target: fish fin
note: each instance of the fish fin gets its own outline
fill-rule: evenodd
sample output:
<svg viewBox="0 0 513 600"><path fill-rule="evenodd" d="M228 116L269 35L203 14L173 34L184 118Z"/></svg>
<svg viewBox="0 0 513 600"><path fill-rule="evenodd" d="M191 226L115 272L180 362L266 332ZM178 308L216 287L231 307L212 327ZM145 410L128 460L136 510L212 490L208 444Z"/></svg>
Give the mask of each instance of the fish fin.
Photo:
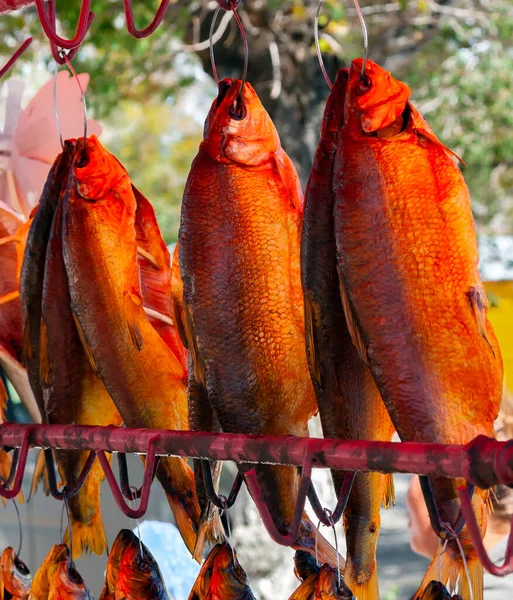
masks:
<svg viewBox="0 0 513 600"><path fill-rule="evenodd" d="M27 314L23 325L22 340L22 362L25 366L33 357L33 348L30 339L30 320Z"/></svg>
<svg viewBox="0 0 513 600"><path fill-rule="evenodd" d="M203 553L205 546L208 542L218 543L222 543L225 539L224 531L220 516L219 510L210 502L206 512L202 512L199 523L196 541L193 554L193 558L199 563L201 564L203 557Z"/></svg>
<svg viewBox="0 0 513 600"><path fill-rule="evenodd" d="M127 321L127 323L133 345L138 351L142 350L144 345L141 333L137 323L138 312L139 306L142 306L142 303L137 303L131 295L127 294L125 297L125 310Z"/></svg>
<svg viewBox="0 0 513 600"><path fill-rule="evenodd" d="M395 488L394 483L393 474L387 474L383 476L383 496L381 501L383 506L387 509L391 506L396 506L395 495Z"/></svg>
<svg viewBox="0 0 513 600"><path fill-rule="evenodd" d="M46 323L43 318L41 318L40 325L40 345L39 376L39 380L41 385L48 385L50 380L50 362L48 352L48 343L47 328Z"/></svg>
<svg viewBox="0 0 513 600"><path fill-rule="evenodd" d="M101 513L98 505L97 513L87 522L83 522L71 517L72 534L73 558L78 559L84 554L96 554L101 556L104 552L107 546L107 541ZM66 528L63 542L69 546L69 529Z"/></svg>
<svg viewBox="0 0 513 600"><path fill-rule="evenodd" d="M408 105L413 123L413 128L416 134L442 147L445 151L459 162L466 167L466 162L453 151L441 142L423 117L412 103L408 101Z"/></svg>
<svg viewBox="0 0 513 600"><path fill-rule="evenodd" d="M2 296L0 296L0 305L5 304L19 298L20 297L20 293L17 289L15 291L7 293Z"/></svg>
<svg viewBox="0 0 513 600"><path fill-rule="evenodd" d="M185 348L188 349L188 342L184 325L183 321L180 307L179 303L175 297L173 296L172 300L173 304L173 309L174 319L175 325L182 343Z"/></svg>
<svg viewBox="0 0 513 600"><path fill-rule="evenodd" d="M188 341L188 346L186 346L191 354L194 376L195 380L199 383L206 389L206 378L204 365L199 355L192 327L191 318L188 308L184 303L184 330L185 336Z"/></svg>
<svg viewBox="0 0 513 600"><path fill-rule="evenodd" d="M166 493L168 503L173 513L176 523L178 529L186 546L198 563L202 563L202 555L196 556L195 552L196 548L197 532L185 507L179 497Z"/></svg>
<svg viewBox="0 0 513 600"><path fill-rule="evenodd" d="M183 281L182 283L179 261L178 248L178 244L176 244L173 254L171 268L171 292L174 318L176 327L180 338L184 347L188 349L188 342L183 321Z"/></svg>
<svg viewBox="0 0 513 600"><path fill-rule="evenodd" d="M48 474L47 474L45 458L43 449L41 449L38 454L35 465L31 485L28 501L36 494L40 481L43 480L43 490L46 496L50 495L49 494L49 489Z"/></svg>
<svg viewBox="0 0 513 600"><path fill-rule="evenodd" d="M137 254L143 258L148 261L148 262L154 269L159 270L160 270L160 266L158 262L153 256L152 254L143 248L139 246L137 246Z"/></svg>
<svg viewBox="0 0 513 600"><path fill-rule="evenodd" d="M487 321L486 316L488 304L485 291L481 284L475 286L471 286L468 292L468 295L472 309L473 309L479 334L484 338L490 348L495 359L496 355L494 349L487 334Z"/></svg>
<svg viewBox="0 0 513 600"><path fill-rule="evenodd" d="M443 552L438 559L438 553L436 553L429 566L418 590L414 597L414 600L421 600L426 589L430 585L433 580L439 580L439 569L440 567L441 582L450 589L455 589L459 580L460 594L464 600L469 600L470 596L467 577L463 562L459 556L455 560L450 552ZM467 557L467 562L473 593L474 600L484 600L484 588L483 567L476 555Z"/></svg>
<svg viewBox="0 0 513 600"><path fill-rule="evenodd" d="M360 330L353 313L353 310L344 285L341 278L339 282L340 294L342 303L347 325L351 336L352 341L360 357L365 364L369 367L367 352L365 344Z"/></svg>
<svg viewBox="0 0 513 600"><path fill-rule="evenodd" d="M300 533L297 542L291 546L295 550L301 550L306 551L316 557L316 552L315 547L317 542L317 556L319 564L328 564L334 568L337 568L337 551L323 535L319 532L314 524L304 511L300 529ZM345 569L345 561L343 557L339 555L338 562L342 571Z"/></svg>
<svg viewBox="0 0 513 600"><path fill-rule="evenodd" d="M291 159L281 147L274 155L275 163L276 167L282 183L287 192L287 195L292 207L297 213L301 214L303 213L304 201L301 184L294 165Z"/></svg>
<svg viewBox="0 0 513 600"><path fill-rule="evenodd" d="M87 357L90 365L95 375L98 377L100 376L93 354L88 342L84 331L78 317L72 308L72 313L75 324L82 346Z"/></svg>
<svg viewBox="0 0 513 600"><path fill-rule="evenodd" d="M314 304L310 299L307 292L304 296L305 314L305 318L306 340L309 357L310 369L311 376L318 388L322 389L319 357L315 343L314 332L314 314L315 308Z"/></svg>
<svg viewBox="0 0 513 600"><path fill-rule="evenodd" d="M353 563L348 552L346 562L346 566L343 573L344 584L349 588L354 596L360 600L379 600L380 596L379 596L378 573L376 560L373 561L368 577L363 581L357 565Z"/></svg>

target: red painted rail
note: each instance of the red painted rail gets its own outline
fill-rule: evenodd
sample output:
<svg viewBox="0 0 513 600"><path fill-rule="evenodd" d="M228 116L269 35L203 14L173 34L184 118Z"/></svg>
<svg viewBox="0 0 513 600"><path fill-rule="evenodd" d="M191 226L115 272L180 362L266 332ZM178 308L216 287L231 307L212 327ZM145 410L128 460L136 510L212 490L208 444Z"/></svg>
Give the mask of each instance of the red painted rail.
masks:
<svg viewBox="0 0 513 600"><path fill-rule="evenodd" d="M6 498L15 498L21 487L29 447L47 448L47 466L51 459L51 449L79 449L91 452L79 484L72 490L57 490L55 482L51 493L58 499L70 497L77 492L94 460L98 458L119 508L126 514L142 516L146 510L159 455L251 463L283 464L301 467L302 472L293 524L286 536L278 531L265 504L253 468L245 472L244 478L269 534L278 544L291 545L296 540L307 496L319 518L323 521L322 508L310 479L311 468L330 468L348 471L335 511L340 518L350 491L354 471L398 472L464 478L470 484L485 488L500 484L513 485L513 441L501 442L482 436L465 445L346 441L327 439L247 435L69 425L23 425L7 423L0 425L0 447L14 449L12 470L6 482L0 486L0 495ZM486 569L496 575L504 576L513 572L513 534L510 535L506 557L503 566L496 566L490 561L482 542L467 488L459 489L463 516L480 559ZM125 461L120 460L120 485L116 480L104 452L147 454L146 467L141 489L131 492ZM228 499L214 494L212 482L205 487L211 491L213 504L229 507L234 502L242 481L239 474ZM139 509L133 509L123 500L141 497Z"/></svg>

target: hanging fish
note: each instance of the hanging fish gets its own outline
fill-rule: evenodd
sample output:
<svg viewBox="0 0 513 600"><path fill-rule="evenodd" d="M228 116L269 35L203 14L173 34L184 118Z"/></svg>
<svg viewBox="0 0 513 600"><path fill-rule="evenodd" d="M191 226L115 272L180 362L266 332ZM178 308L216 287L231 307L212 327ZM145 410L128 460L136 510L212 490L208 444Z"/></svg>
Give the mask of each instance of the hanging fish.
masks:
<svg viewBox="0 0 513 600"><path fill-rule="evenodd" d="M92 595L86 585L83 579L73 565L68 560L62 560L58 564L54 574L50 582L48 600L94 600Z"/></svg>
<svg viewBox="0 0 513 600"><path fill-rule="evenodd" d="M19 292L21 267L30 221L25 222L21 217L0 200L0 262L1 266L0 275L0 367L18 394L32 419L36 422L41 422L41 416L27 377L26 371L22 365L22 318ZM0 381L0 397L6 397L7 393Z"/></svg>
<svg viewBox="0 0 513 600"><path fill-rule="evenodd" d="M189 596L189 600L256 600L249 586L246 573L238 561L235 552L227 542L214 546L202 567Z"/></svg>
<svg viewBox="0 0 513 600"><path fill-rule="evenodd" d="M314 391L309 377L305 351L303 302L300 281L299 242L303 200L297 173L290 159L281 148L277 131L250 84L244 84L240 98L241 81L226 79L220 83L218 95L206 120L204 138L190 171L183 198L178 245L183 291L183 325L190 359L189 376L189 398L207 423L219 422L223 431L231 433L308 436L307 420L317 411ZM297 496L298 474L294 467L255 465L261 493L278 529L285 534L289 532ZM295 548L314 550L315 528L305 515ZM324 539L319 538L319 553L328 562L335 562L334 551ZM243 473L250 465L238 465Z"/></svg>
<svg viewBox="0 0 513 600"><path fill-rule="evenodd" d="M131 530L123 529L118 533L110 550L107 563L105 582L99 600L114 600L116 591L116 585L118 578L121 561L124 552L134 535Z"/></svg>
<svg viewBox="0 0 513 600"><path fill-rule="evenodd" d="M121 164L102 147L96 136L87 139L87 161L74 166L69 196L64 198L63 230L64 257L69 283L72 309L82 343L93 368L100 376L127 426L187 430L188 426L188 411L183 366L151 325L144 309L138 266L136 223L137 201L131 181ZM160 458L157 475L165 491L180 531L188 548L193 552L200 512L196 495L192 471L183 458Z"/></svg>
<svg viewBox="0 0 513 600"><path fill-rule="evenodd" d="M461 600L460 596L455 595L453 596L449 593L446 587L440 582L432 580L427 587L424 592L420 599L421 600Z"/></svg>
<svg viewBox="0 0 513 600"><path fill-rule="evenodd" d="M342 69L338 74L326 104L320 139L306 189L301 245L302 282L305 304L305 317L307 348L310 372L316 393L324 436L349 440L391 440L394 429L370 371L352 343L340 295L333 216L334 199L333 182L335 157L339 130L344 124L344 107L349 69ZM388 507L394 501L392 476L375 473L357 473L344 516L347 550L344 580L360 600L373 600L379 598L376 552L380 526L380 511L381 503ZM345 471L333 470L332 475L338 495L345 477Z"/></svg>
<svg viewBox="0 0 513 600"><path fill-rule="evenodd" d="M294 572L296 576L301 582L300 586L294 591L289 600L311 600L313 597L316 589L318 577L321 566L316 561L312 554L304 551L296 551L294 557Z"/></svg>
<svg viewBox="0 0 513 600"><path fill-rule="evenodd" d="M67 544L58 544L53 546L34 576L29 596L29 600L47 600L50 592L51 583L54 579L56 573L61 562L69 560L69 550Z"/></svg>
<svg viewBox="0 0 513 600"><path fill-rule="evenodd" d="M148 549L132 531L129 537L128 530L124 530L124 549L121 555L115 589L115 600L169 600L164 581L158 565Z"/></svg>
<svg viewBox="0 0 513 600"><path fill-rule="evenodd" d="M4 549L0 558L0 600L7 600L11 597L17 599L23 600L28 597L30 590L32 581L32 577L28 568L16 554L12 547L8 547Z"/></svg>
<svg viewBox="0 0 513 600"><path fill-rule="evenodd" d="M71 174L54 213L46 251L43 287L41 303L40 362L39 383L42 389L46 422L50 424L72 424L106 426L123 424L121 417L102 381L94 370L83 348L71 306L71 302L63 254L62 226L63 222L63 204L69 191ZM104 474L99 462L95 461L81 489L68 501L73 541L73 558L78 558L86 551L102 555L107 545L100 507L100 487ZM75 487L89 455L89 451L78 450L64 451L55 450L55 457L64 484L71 490ZM70 531L66 530L64 540L67 544Z"/></svg>
<svg viewBox="0 0 513 600"><path fill-rule="evenodd" d="M354 60L351 67L346 96L344 127L340 129L334 173L335 208L334 213L341 297L351 336L362 360L369 365L398 434L403 441L464 444L481 434L494 437L493 423L498 413L502 394L503 372L500 350L487 316L487 301L478 271L478 250L468 191L452 153L439 141L409 99L410 89L372 61L367 61L365 76L361 77L362 59ZM460 509L455 488L464 481L430 477L442 523L455 524ZM441 560L442 581L454 587L459 578L461 596L466 600L471 596L457 542L451 539ZM474 589L474 600L483 599L483 569L465 528L460 536ZM486 526L487 490L475 489L473 503L483 534ZM416 597L420 596L438 573L438 562L435 556Z"/></svg>
<svg viewBox="0 0 513 600"><path fill-rule="evenodd" d="M356 600L354 595L342 579L338 577L337 570L326 564L317 567L317 571L307 576L297 590L292 594L289 600L326 600L330 599L337 600ZM297 571L298 564L295 558L296 566L296 573L301 575L301 570ZM308 575L307 571L304 575Z"/></svg>

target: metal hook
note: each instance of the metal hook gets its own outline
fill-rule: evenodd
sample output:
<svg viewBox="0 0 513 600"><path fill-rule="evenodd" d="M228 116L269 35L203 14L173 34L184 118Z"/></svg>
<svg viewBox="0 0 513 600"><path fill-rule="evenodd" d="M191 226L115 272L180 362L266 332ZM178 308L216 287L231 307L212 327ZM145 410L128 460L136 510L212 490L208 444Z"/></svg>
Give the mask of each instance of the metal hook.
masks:
<svg viewBox="0 0 513 600"><path fill-rule="evenodd" d="M326 71L323 60L319 40L319 17L323 2L323 0L319 0L315 16L314 23L314 31L315 45L318 59L321 70L325 80L331 90L334 87Z"/></svg>
<svg viewBox="0 0 513 600"><path fill-rule="evenodd" d="M162 0L153 20L151 22L146 28L140 30L135 27L132 5L132 0L123 0L127 30L132 36L138 39L145 38L151 35L160 25L164 17L169 4L170 0Z"/></svg>
<svg viewBox="0 0 513 600"><path fill-rule="evenodd" d="M263 498L261 489L259 485L255 469L253 468L245 473L245 477L246 485L251 495L266 529L272 539L277 543L281 545L290 546L296 542L298 537L307 495L311 484L312 458L306 453L304 460L300 482L296 499L295 509L290 528L289 533L285 535L280 532L277 527L266 503Z"/></svg>
<svg viewBox="0 0 513 600"><path fill-rule="evenodd" d="M18 549L15 555L15 559L18 559L21 553L23 542L23 534L21 518L18 506L15 499L13 498L12 500L17 516L19 528L19 544Z"/></svg>
<svg viewBox="0 0 513 600"><path fill-rule="evenodd" d="M503 566L496 566L490 559L484 546L479 527L473 509L470 495L466 486L460 486L457 490L461 505L461 508L471 540L480 561L486 570L493 575L499 577L503 577L513 573L513 516L511 520L511 528L507 544Z"/></svg>
<svg viewBox="0 0 513 600"><path fill-rule="evenodd" d="M232 503L229 507L227 498L223 495L219 495L220 500L223 505L222 509L225 516L226 524L227 524L228 542L232 553L232 557L235 563L236 559L234 548L232 541L232 535L230 521L228 515L228 509L234 504Z"/></svg>
<svg viewBox="0 0 513 600"><path fill-rule="evenodd" d="M249 55L248 42L244 27L240 18L237 12L237 8L238 2L233 0L229 0L229 5L237 22L244 46L244 65L241 80L241 84L237 99L240 100L247 77ZM219 87L219 79L215 62L213 37L214 35L215 24L220 11L222 7L218 6L215 11L214 14L210 29L209 42L210 58L214 77L217 87Z"/></svg>
<svg viewBox="0 0 513 600"><path fill-rule="evenodd" d="M96 452L91 450L73 489L69 489L66 484L60 492L58 488L52 450L51 448L44 449L44 454L48 477L49 490L53 497L58 500L70 499L76 495L83 485L91 469L96 457Z"/></svg>
<svg viewBox="0 0 513 600"><path fill-rule="evenodd" d="M98 451L98 457L108 483L117 505L122 512L127 516L134 519L139 519L146 513L148 505L151 488L155 472L155 445L159 440L161 436L154 436L149 441L146 457L146 461L140 495L140 503L138 509L132 509L124 500L122 491L118 485L106 455L103 450Z"/></svg>
<svg viewBox="0 0 513 600"><path fill-rule="evenodd" d="M212 473L210 468L210 464L208 460L201 460L202 475L206 494L210 501L219 509L224 510L231 508L236 500L244 479L242 475L238 473L235 479L227 499L225 496L217 494L215 488L212 478Z"/></svg>
<svg viewBox="0 0 513 600"><path fill-rule="evenodd" d="M336 523L340 520L345 510L351 491L354 480L356 476L356 471L348 471L345 474L343 483L339 493L336 506L332 513L332 520ZM326 509L322 507L312 482L308 491L308 498L311 506L320 522L325 526L329 526L331 524L325 519Z"/></svg>
<svg viewBox="0 0 513 600"><path fill-rule="evenodd" d="M0 496L1 496L7 499L13 499L18 495L21 489L29 447L29 435L31 431L31 428L27 428L24 433L21 446L20 448L15 448L12 459L10 472L6 484L0 484ZM13 483L12 489L8 489L11 483Z"/></svg>
<svg viewBox="0 0 513 600"><path fill-rule="evenodd" d="M429 478L424 475L419 475L419 479L425 503L430 517L430 521L433 529L439 538L444 539L459 535L465 524L465 516L461 509L457 518L455 524L449 524L442 522ZM468 484L469 495L472 497L475 486L472 484Z"/></svg>
<svg viewBox="0 0 513 600"><path fill-rule="evenodd" d="M68 568L74 568L73 554L72 531L70 514L68 502L68 499L65 495L62 499L64 504L65 509L68 523L69 557Z"/></svg>
<svg viewBox="0 0 513 600"><path fill-rule="evenodd" d="M49 40L52 45L70 50L74 49L76 50L80 47L94 18L94 13L90 11L91 0L82 0L82 2L75 36L71 39L66 39L57 35L55 19L56 21L55 0L47 0L48 8L48 15L47 15L43 0L36 0L36 6L40 21L44 31Z"/></svg>
<svg viewBox="0 0 513 600"><path fill-rule="evenodd" d="M358 2L358 0L353 0L360 22L362 30L364 45L364 54L363 58L361 76L360 74L361 79L365 79L365 71L366 65L368 58L368 35L366 26L364 18Z"/></svg>
<svg viewBox="0 0 513 600"><path fill-rule="evenodd" d="M6 74L16 61L21 55L28 47L31 43L33 39L32 37L28 37L23 43L7 62L0 70L0 79Z"/></svg>
<svg viewBox="0 0 513 600"><path fill-rule="evenodd" d="M125 453L117 453L118 465L118 469L121 492L126 499L131 500L140 499L142 487L137 489L135 486L130 485L129 478L127 460ZM152 479L154 479L160 461L160 457L156 456L154 463L154 470Z"/></svg>

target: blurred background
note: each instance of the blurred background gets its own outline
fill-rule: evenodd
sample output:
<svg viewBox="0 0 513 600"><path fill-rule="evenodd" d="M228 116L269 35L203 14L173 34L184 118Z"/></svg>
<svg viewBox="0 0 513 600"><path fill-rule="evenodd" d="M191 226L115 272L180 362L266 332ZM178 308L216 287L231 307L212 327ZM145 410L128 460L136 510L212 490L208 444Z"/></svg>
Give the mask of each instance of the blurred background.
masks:
<svg viewBox="0 0 513 600"><path fill-rule="evenodd" d="M396 2L361 0L369 35L369 56L411 87L413 100L442 141L465 160L464 176L470 188L481 251L481 269L491 306L490 316L499 337L506 366L506 385L513 387L513 3L509 0L403 0ZM208 35L216 2L192 0L171 3L163 23L149 39L135 40L126 31L121 0L92 0L95 17L86 41L73 63L78 73L89 72L90 80L86 95L90 115L103 125L102 142L121 160L135 183L154 205L165 241L170 245L176 241L182 192L190 165L202 137L203 121L216 94L208 53ZM313 21L318 3L307 0L243 0L239 10L249 41L249 79L271 115L304 184L309 172L328 89L315 56ZM246 494L241 496L230 513L235 546L258 600L286 600L297 584L292 571L292 551L272 544ZM396 477L397 507L384 512L379 555L380 580L385 600L407 600L415 590L428 561L411 553L404 500L408 476ZM8 75L24 80L24 105L52 75L56 69L33 5L22 10L0 15L0 65L5 61L29 34L35 40ZM325 1L320 18L320 42L329 76L362 54L362 33L352 2ZM34 572L51 545L60 540L61 504L39 494L20 508L25 536L25 559ZM234 19L227 13L220 16L217 27L216 60L219 77L241 77L244 48ZM196 572L179 541L174 540L167 578L172 599L187 598L186 588L168 582L193 579ZM121 527L135 527L118 510L105 483L102 496L104 517L110 544ZM97 597L103 581L105 556L79 560L78 568ZM78 16L80 0L62 0L56 4L61 34L73 34ZM0 545L17 545L17 522L12 505L0 513ZM160 489L155 485L147 520L171 521L172 517ZM154 18L157 0L134 0L135 24L143 28ZM327 473L315 473L320 495L327 506L336 504ZM11 386L7 419L22 421L28 419ZM8 76L0 82L0 103L6 99ZM135 459L130 463L137 481L140 462ZM151 533L142 532L143 539L153 551ZM234 479L227 465L225 487ZM337 532L343 550L343 535ZM313 434L320 433L314 422Z"/></svg>

